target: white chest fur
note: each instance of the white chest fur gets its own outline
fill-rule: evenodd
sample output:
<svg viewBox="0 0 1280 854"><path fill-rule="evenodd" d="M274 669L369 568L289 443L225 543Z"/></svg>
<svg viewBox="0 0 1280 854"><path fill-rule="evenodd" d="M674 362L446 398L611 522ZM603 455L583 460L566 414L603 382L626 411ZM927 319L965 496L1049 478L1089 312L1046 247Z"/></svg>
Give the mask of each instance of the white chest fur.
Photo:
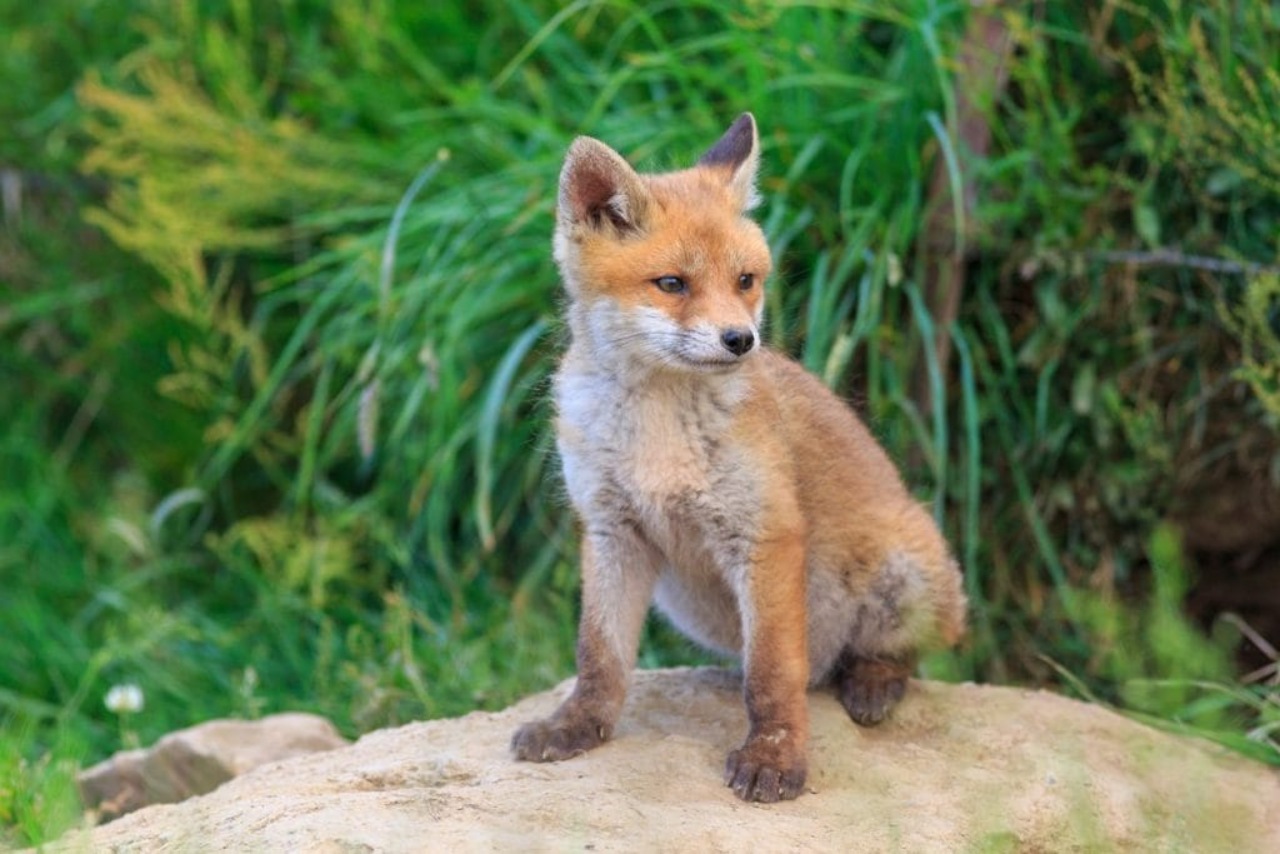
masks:
<svg viewBox="0 0 1280 854"><path fill-rule="evenodd" d="M744 467L732 438L732 421L744 404L747 378L737 375L658 375L631 383L605 371L564 369L557 375L558 437L566 482L574 505L587 522L599 514L615 517L622 511L646 528L659 544L668 539L673 510L696 508L717 514L753 501L754 478L749 466Z"/></svg>
<svg viewBox="0 0 1280 854"><path fill-rule="evenodd" d="M589 537L611 538L619 530L640 534L663 558L655 594L658 607L686 634L705 645L731 654L741 651L741 619L733 590L741 586L761 512L761 475L750 454L735 440L734 421L748 404L748 378L739 374L658 378L631 385L606 372L562 367L556 379L558 441L567 488Z"/></svg>

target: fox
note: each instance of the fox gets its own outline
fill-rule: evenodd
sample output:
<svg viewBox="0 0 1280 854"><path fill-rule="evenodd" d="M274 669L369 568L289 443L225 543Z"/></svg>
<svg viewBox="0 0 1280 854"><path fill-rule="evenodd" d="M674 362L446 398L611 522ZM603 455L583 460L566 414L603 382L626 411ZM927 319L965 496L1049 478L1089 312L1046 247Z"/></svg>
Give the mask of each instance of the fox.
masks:
<svg viewBox="0 0 1280 854"><path fill-rule="evenodd" d="M553 255L563 283L568 344L553 378L556 442L568 498L579 520L582 595L574 689L553 714L518 728L510 745L518 761L559 761L582 754L610 740L622 711L643 625L652 604L695 643L741 660L748 736L726 759L723 780L741 800L771 803L802 795L807 775L808 690L829 687L857 725L881 723L903 697L921 651L958 644L965 631L966 603L960 570L932 516L913 499L891 459L849 406L797 363L763 345L761 328L772 259L764 233L749 213L757 205L760 144L755 118L744 112L691 168L643 175L607 144L580 136L568 148L558 184Z"/></svg>

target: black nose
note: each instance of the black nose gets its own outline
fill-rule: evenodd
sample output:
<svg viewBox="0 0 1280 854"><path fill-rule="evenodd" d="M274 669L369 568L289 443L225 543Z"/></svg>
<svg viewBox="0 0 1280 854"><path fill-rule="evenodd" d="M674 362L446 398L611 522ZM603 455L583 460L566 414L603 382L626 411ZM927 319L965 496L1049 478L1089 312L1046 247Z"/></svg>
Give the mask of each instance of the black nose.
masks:
<svg viewBox="0 0 1280 854"><path fill-rule="evenodd" d="M748 329L741 329L731 328L722 332L721 340L726 349L735 355L740 356L750 351L754 344L754 334Z"/></svg>

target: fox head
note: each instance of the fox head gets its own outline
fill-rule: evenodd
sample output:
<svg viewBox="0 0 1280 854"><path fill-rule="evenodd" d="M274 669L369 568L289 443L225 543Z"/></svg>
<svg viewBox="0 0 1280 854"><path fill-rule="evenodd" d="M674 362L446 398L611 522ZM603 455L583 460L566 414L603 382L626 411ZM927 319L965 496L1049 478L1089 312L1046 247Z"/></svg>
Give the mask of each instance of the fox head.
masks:
<svg viewBox="0 0 1280 854"><path fill-rule="evenodd" d="M554 252L570 300L569 315L573 337L587 346L593 358L619 366L685 372L731 371L759 347L764 285L772 264L767 243L759 226L746 215L759 199L754 189L760 154L755 120L750 113L743 114L692 168L664 174L640 175L615 151L595 138L579 137L570 146L560 177Z"/></svg>

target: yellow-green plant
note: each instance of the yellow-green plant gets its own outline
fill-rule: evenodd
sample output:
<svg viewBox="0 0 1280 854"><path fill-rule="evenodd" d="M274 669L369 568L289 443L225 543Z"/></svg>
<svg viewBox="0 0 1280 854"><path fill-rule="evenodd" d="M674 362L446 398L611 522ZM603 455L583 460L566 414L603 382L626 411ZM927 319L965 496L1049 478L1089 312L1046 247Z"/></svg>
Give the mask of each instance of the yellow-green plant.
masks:
<svg viewBox="0 0 1280 854"><path fill-rule="evenodd" d="M1168 135L1166 141L1186 168L1203 171L1208 165L1216 171L1209 191L1233 183L1251 183L1271 193L1280 192L1280 112L1280 67L1275 66L1275 12L1271 4L1216 0L1188 3L1181 0L1167 0L1150 4L1120 3L1116 5L1151 22L1159 55L1150 69L1134 54L1121 54L1143 107L1157 114Z"/></svg>
<svg viewBox="0 0 1280 854"><path fill-rule="evenodd" d="M1280 424L1280 273L1249 277L1238 303L1231 305L1223 300L1219 300L1219 312L1241 342L1241 365L1237 369L1237 376L1248 383L1254 394L1276 422ZM1280 470L1272 476L1280 478Z"/></svg>

